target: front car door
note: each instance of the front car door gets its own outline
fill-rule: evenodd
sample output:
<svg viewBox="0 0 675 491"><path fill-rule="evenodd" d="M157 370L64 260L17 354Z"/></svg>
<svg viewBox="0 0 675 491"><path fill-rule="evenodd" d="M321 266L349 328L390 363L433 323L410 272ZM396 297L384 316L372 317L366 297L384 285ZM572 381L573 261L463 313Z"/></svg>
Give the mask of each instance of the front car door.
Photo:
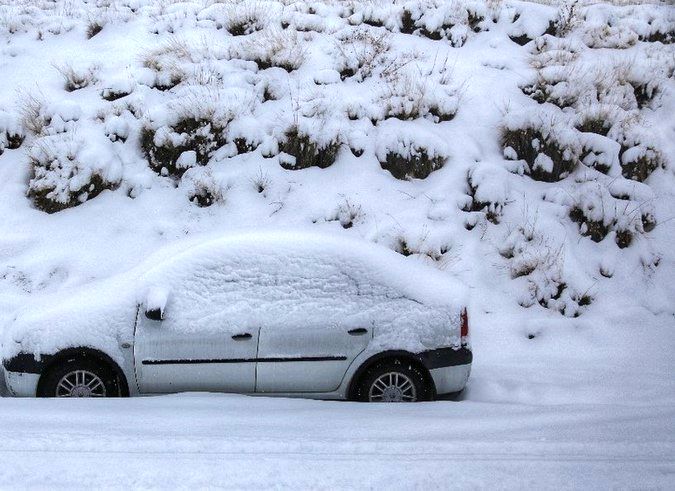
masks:
<svg viewBox="0 0 675 491"><path fill-rule="evenodd" d="M170 393L188 391L253 392L255 385L255 363L259 331L259 328L235 329L190 329L182 323L180 312L172 312L168 308L165 320L159 321L146 319L143 308L139 309L134 349L136 374L140 393Z"/></svg>

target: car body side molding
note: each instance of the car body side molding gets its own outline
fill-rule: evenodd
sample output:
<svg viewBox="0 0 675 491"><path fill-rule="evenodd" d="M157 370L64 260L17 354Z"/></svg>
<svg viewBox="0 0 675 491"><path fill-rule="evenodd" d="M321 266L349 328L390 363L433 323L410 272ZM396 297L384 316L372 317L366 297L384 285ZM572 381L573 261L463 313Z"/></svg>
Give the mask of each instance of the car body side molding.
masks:
<svg viewBox="0 0 675 491"><path fill-rule="evenodd" d="M209 364L232 363L275 362L305 362L328 361L343 361L348 358L345 356L317 356L315 357L293 357L271 358L251 358L211 359L188 359L166 360L151 360L147 359L142 361L142 365L156 365L179 364Z"/></svg>

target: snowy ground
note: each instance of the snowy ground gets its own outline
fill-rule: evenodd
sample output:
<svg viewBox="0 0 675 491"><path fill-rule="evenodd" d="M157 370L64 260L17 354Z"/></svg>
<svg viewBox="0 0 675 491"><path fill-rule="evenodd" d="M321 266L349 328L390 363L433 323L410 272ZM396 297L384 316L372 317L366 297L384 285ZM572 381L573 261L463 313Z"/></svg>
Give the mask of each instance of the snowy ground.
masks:
<svg viewBox="0 0 675 491"><path fill-rule="evenodd" d="M672 404L580 404L542 405L444 401L411 405L382 405L259 398L240 396L187 394L183 395L108 401L2 400L0 418L11 423L0 426L0 479L4 487L68 488L171 488L220 487L244 489L283 488L344 489L386 487L390 489L506 488L567 489L672 489L675 484L675 433L671 431L675 410Z"/></svg>

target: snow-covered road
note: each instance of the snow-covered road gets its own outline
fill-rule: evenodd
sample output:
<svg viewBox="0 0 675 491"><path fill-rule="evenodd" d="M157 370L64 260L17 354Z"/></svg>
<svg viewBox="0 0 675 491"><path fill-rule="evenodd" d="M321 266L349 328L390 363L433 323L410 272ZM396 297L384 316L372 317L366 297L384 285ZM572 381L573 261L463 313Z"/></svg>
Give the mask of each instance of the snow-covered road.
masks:
<svg viewBox="0 0 675 491"><path fill-rule="evenodd" d="M410 405L375 405L223 395L184 395L112 400L36 400L0 399L0 487L20 483L22 488L148 487L173 488L215 487L254 488L262 487L431 489L466 488L629 488L672 489L675 484L675 408L671 406L607 405L533 405L443 401Z"/></svg>

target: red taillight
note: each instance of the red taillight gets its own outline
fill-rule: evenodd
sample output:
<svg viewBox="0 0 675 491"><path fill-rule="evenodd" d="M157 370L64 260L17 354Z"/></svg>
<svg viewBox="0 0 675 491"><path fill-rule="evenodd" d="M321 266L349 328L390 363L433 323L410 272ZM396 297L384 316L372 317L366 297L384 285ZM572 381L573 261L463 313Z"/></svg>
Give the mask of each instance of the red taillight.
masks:
<svg viewBox="0 0 675 491"><path fill-rule="evenodd" d="M469 336L469 325L468 314L466 308L464 308L461 313L461 328L460 332L462 338Z"/></svg>

